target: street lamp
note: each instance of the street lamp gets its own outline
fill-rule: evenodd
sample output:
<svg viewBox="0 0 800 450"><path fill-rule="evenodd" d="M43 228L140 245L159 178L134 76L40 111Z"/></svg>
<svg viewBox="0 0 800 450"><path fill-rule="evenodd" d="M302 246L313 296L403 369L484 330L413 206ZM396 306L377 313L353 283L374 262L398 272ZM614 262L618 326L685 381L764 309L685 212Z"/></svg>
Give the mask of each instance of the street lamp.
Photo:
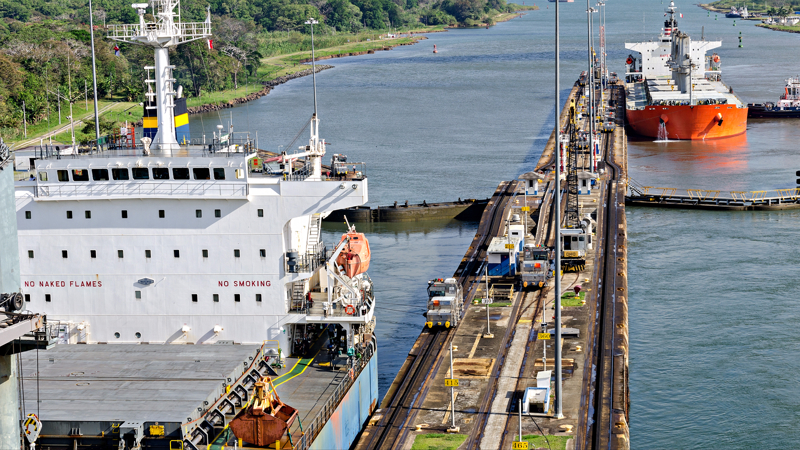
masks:
<svg viewBox="0 0 800 450"><path fill-rule="evenodd" d="M310 18L304 23L311 26L312 46L312 79L314 95L314 116L317 117L317 96L316 91L315 72L316 74L315 65L315 60L314 37L314 25L320 23L313 18Z"/></svg>

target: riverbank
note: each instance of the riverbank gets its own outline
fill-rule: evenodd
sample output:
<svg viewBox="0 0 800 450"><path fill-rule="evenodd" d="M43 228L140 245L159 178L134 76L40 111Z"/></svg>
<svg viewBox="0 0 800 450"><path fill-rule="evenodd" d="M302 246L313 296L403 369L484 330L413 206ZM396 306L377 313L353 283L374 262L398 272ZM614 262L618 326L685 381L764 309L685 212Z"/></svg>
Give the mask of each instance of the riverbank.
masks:
<svg viewBox="0 0 800 450"><path fill-rule="evenodd" d="M800 33L800 25L796 26L772 25L762 23L755 26L759 27L764 28L772 30L793 33Z"/></svg>

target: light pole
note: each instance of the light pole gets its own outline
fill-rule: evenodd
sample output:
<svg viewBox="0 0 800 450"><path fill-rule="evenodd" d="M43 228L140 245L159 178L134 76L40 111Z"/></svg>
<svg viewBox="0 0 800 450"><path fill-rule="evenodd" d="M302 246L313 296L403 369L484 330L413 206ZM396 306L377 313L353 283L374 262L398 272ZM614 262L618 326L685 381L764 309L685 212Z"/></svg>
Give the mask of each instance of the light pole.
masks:
<svg viewBox="0 0 800 450"><path fill-rule="evenodd" d="M94 109L96 139L98 142L100 138L99 119L99 115L97 95L97 81L95 55L95 51L93 27L93 22L92 1L90 0L89 1L90 29L92 60L93 86Z"/></svg>
<svg viewBox="0 0 800 450"><path fill-rule="evenodd" d="M314 97L314 116L317 117L317 95L315 77L315 60L314 37L314 25L320 23L313 18L310 18L304 23L311 26L312 48L312 78Z"/></svg>
<svg viewBox="0 0 800 450"><path fill-rule="evenodd" d="M560 149L561 142L560 121L561 114L560 93L560 47L559 24L559 1L555 1L555 8L555 126L556 147L554 151L555 155L555 186L553 190L555 200L554 205L555 237L556 249L555 254L554 283L555 297L554 301L555 313L554 317L555 325L555 360L556 368L555 392L556 396L555 407L555 418L563 418L562 399L562 380L560 343L561 337L561 281L560 277L561 257L561 230L560 171L561 164Z"/></svg>

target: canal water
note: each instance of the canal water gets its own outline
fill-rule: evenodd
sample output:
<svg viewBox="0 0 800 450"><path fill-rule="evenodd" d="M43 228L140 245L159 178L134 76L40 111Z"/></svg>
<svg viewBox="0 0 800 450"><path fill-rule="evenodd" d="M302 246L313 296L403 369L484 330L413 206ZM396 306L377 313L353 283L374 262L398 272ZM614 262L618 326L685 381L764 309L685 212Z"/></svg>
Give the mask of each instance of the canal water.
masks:
<svg viewBox="0 0 800 450"><path fill-rule="evenodd" d="M796 377L800 364L800 339L794 327L800 314L796 231L800 222L800 212L705 212L628 208L630 248L631 406L632 449L692 448L793 448L800 419L800 397ZM540 1L542 9L488 29L457 30L432 34L421 43L374 54L323 62L336 66L317 75L321 136L331 143L328 153L345 153L350 161L367 162L371 205L489 197L500 181L514 178L533 167L554 125L553 4ZM383 396L423 324L426 280L453 274L476 230L475 223L446 222L360 225L368 234L374 256L369 269L378 293L379 383ZM800 121L749 121L747 136L716 141L656 143L632 138L629 144L630 177L645 185L731 190L750 190L795 187L794 171L800 169L795 149ZM745 101L776 100L792 70L785 63L800 47L799 36L756 28L753 22L728 19L681 1L679 27L696 38L721 39L723 78ZM260 100L223 112L191 117L194 131L199 124L210 135L216 125L232 118L237 130L257 131L260 148L285 151L314 111L310 77L283 84ZM621 73L628 53L623 43L657 38L666 5L659 1L608 0L606 13L608 60L612 70ZM566 94L586 62L586 4L560 3L562 20L562 92ZM325 224L325 242L337 242L344 225ZM743 48L738 48L739 31L743 37ZM304 144L306 133L292 147Z"/></svg>

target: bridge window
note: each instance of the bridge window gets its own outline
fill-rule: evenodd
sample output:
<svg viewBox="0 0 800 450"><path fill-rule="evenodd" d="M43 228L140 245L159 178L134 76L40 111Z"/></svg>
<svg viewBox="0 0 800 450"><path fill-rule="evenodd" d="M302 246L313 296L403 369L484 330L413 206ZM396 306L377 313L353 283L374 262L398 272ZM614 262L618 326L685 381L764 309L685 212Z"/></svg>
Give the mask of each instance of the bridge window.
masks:
<svg viewBox="0 0 800 450"><path fill-rule="evenodd" d="M123 219L127 219L128 217L127 210L121 210L121 216Z"/></svg>
<svg viewBox="0 0 800 450"><path fill-rule="evenodd" d="M94 181L108 181L109 179L108 169L92 169L92 177Z"/></svg>
<svg viewBox="0 0 800 450"><path fill-rule="evenodd" d="M91 219L91 211L87 210L85 212L85 218L87 219Z"/></svg>
<svg viewBox="0 0 800 450"><path fill-rule="evenodd" d="M196 218L202 218L202 210L198 209L197 211L196 209Z"/></svg>
<svg viewBox="0 0 800 450"><path fill-rule="evenodd" d="M66 211L66 217L67 219L71 219L73 218L73 214L72 211Z"/></svg>
<svg viewBox="0 0 800 450"><path fill-rule="evenodd" d="M192 294L191 296L192 302L198 302L198 295L196 294Z"/></svg>
<svg viewBox="0 0 800 450"><path fill-rule="evenodd" d="M39 180L42 181L48 181L48 177L47 172L39 172Z"/></svg>
<svg viewBox="0 0 800 450"><path fill-rule="evenodd" d="M133 179L136 180L148 180L149 178L149 172L147 168L134 168L132 169Z"/></svg>
<svg viewBox="0 0 800 450"><path fill-rule="evenodd" d="M121 181L125 181L130 179L129 176L129 172L127 168L116 168L112 169L112 177L114 180Z"/></svg>
<svg viewBox="0 0 800 450"><path fill-rule="evenodd" d="M169 169L167 168L154 168L152 169L153 175L153 179L160 180L169 180Z"/></svg>
<svg viewBox="0 0 800 450"><path fill-rule="evenodd" d="M159 210L158 214L159 218L165 218L165 210Z"/></svg>
<svg viewBox="0 0 800 450"><path fill-rule="evenodd" d="M32 218L32 214L31 211L25 211L25 217L26 219L30 219Z"/></svg>
<svg viewBox="0 0 800 450"><path fill-rule="evenodd" d="M173 179L176 180L189 180L190 178L189 168L173 168Z"/></svg>
<svg viewBox="0 0 800 450"><path fill-rule="evenodd" d="M72 172L73 181L89 181L89 174L87 169L73 169Z"/></svg>
<svg viewBox="0 0 800 450"><path fill-rule="evenodd" d="M225 178L225 169L223 168L214 168L213 171L215 180L224 180Z"/></svg>
<svg viewBox="0 0 800 450"><path fill-rule="evenodd" d="M57 170L57 175L59 183L60 182L67 182L69 181L69 177L68 172L67 170Z"/></svg>
<svg viewBox="0 0 800 450"><path fill-rule="evenodd" d="M195 181L196 180L209 180L210 178L210 172L209 168L193 168L193 173Z"/></svg>
<svg viewBox="0 0 800 450"><path fill-rule="evenodd" d="M221 216L221 210L219 209L215 209L215 216L216 218L220 218Z"/></svg>

